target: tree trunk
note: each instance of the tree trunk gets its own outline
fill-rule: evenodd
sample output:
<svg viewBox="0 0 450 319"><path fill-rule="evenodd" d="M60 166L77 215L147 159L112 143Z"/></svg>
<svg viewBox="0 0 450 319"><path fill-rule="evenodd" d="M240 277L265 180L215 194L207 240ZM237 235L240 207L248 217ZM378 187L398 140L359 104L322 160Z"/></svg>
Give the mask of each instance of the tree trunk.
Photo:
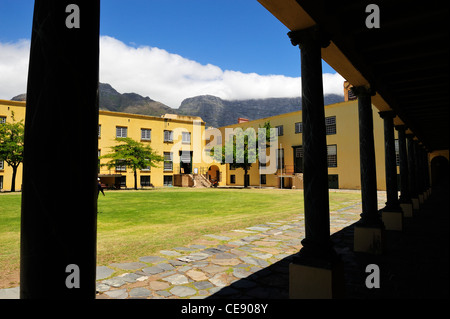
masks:
<svg viewBox="0 0 450 319"><path fill-rule="evenodd" d="M244 175L244 188L247 188L248 186L248 181L247 177L248 171L247 169L244 169L245 174Z"/></svg>
<svg viewBox="0 0 450 319"><path fill-rule="evenodd" d="M11 188L11 192L15 192L15 185L17 170L18 166L12 166L13 171L12 176Z"/></svg>
<svg viewBox="0 0 450 319"><path fill-rule="evenodd" d="M134 189L137 190L137 172L138 171L134 170Z"/></svg>

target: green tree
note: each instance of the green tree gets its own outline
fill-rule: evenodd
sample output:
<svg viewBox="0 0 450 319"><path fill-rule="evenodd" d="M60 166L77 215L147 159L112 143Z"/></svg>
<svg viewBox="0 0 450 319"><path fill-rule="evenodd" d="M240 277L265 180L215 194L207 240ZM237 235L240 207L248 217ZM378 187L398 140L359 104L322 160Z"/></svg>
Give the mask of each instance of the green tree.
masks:
<svg viewBox="0 0 450 319"><path fill-rule="evenodd" d="M11 187L11 191L15 191L15 183L18 166L23 162L24 140L24 125L23 120L17 122L15 121L14 112L12 112L12 122L10 123L8 122L0 124L0 159L6 162L13 170Z"/></svg>
<svg viewBox="0 0 450 319"><path fill-rule="evenodd" d="M100 159L104 159L109 158L110 160L106 163L100 165L106 166L110 169L117 166L123 166L130 167L134 174L134 188L137 189L137 169L145 169L149 167L158 167L155 163L164 161L164 157L157 154L150 146L137 142L130 138L116 138L116 141L122 143L111 147L112 152L106 155L100 156Z"/></svg>
<svg viewBox="0 0 450 319"><path fill-rule="evenodd" d="M244 171L244 188L248 188L248 172L253 164L259 159L259 145L258 141L261 139L265 139L265 146L269 147L274 134L270 134L273 130L269 122L265 122L261 128L266 130L259 130L256 132L251 128L244 131L241 129L235 129L234 131L233 138L225 141L225 144L222 148L220 154L214 154L214 149L211 150L211 155L217 161L223 164L227 163L231 165L235 168L242 168Z"/></svg>

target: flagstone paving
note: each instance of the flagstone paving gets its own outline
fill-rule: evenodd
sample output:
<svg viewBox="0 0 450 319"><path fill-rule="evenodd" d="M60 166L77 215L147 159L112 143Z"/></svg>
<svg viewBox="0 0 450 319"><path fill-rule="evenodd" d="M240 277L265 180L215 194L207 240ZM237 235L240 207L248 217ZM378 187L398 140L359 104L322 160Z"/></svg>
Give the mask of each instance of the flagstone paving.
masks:
<svg viewBox="0 0 450 319"><path fill-rule="evenodd" d="M195 240L191 244L184 247L174 247L161 250L157 256L146 256L139 258L139 262L115 263L108 266L98 266L98 274L110 274L110 278L97 278L97 299L160 299L189 298L195 299L206 298L260 298L283 299L288 297L288 265L293 255L301 249L301 241L304 237L304 226L303 217L298 218L289 220L279 220L219 234L209 234ZM359 220L361 211L361 203L353 203L348 207L330 213L330 228L333 233ZM134 271L114 277L115 272L132 269ZM384 205L385 197L379 196L379 204ZM135 269L138 265L142 268Z"/></svg>
<svg viewBox="0 0 450 319"><path fill-rule="evenodd" d="M219 234L209 234L195 240L191 244L184 247L169 247L154 255L140 257L138 261L119 262L97 267L97 299L137 299L210 298L258 298L283 299L288 297L288 264L293 255L301 249L301 241L304 237L304 227L303 216L289 220L279 220ZM330 228L333 233L359 220L361 211L361 202L330 213ZM0 297L17 297L18 288L0 291ZM383 205L385 200L384 196L379 196L379 205Z"/></svg>

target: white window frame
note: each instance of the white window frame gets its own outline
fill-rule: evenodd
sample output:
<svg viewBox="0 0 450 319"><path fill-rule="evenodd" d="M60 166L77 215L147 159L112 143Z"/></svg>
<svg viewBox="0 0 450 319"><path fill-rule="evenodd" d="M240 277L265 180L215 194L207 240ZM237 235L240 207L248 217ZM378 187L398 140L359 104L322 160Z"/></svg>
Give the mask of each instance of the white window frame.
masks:
<svg viewBox="0 0 450 319"><path fill-rule="evenodd" d="M147 141L151 141L151 129L141 128L141 140Z"/></svg>
<svg viewBox="0 0 450 319"><path fill-rule="evenodd" d="M127 169L126 165L116 165L115 170L118 171L125 171L125 173ZM118 163L116 164L119 164L119 160Z"/></svg>
<svg viewBox="0 0 450 319"><path fill-rule="evenodd" d="M327 145L327 166L332 168L337 167L337 144L333 144L331 145Z"/></svg>
<svg viewBox="0 0 450 319"><path fill-rule="evenodd" d="M116 138L126 138L127 136L127 127L120 126L116 126Z"/></svg>
<svg viewBox="0 0 450 319"><path fill-rule="evenodd" d="M169 130L164 130L164 142L173 142L173 131Z"/></svg>
<svg viewBox="0 0 450 319"><path fill-rule="evenodd" d="M182 144L191 144L191 133L189 132L182 132Z"/></svg>
<svg viewBox="0 0 450 319"><path fill-rule="evenodd" d="M171 152L164 152L164 171L173 171L173 153Z"/></svg>

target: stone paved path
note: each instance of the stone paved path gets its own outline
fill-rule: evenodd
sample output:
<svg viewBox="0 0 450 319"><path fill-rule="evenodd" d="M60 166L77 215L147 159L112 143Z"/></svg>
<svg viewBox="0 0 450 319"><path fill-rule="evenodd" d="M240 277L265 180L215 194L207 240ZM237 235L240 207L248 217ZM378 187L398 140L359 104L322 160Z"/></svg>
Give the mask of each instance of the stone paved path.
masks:
<svg viewBox="0 0 450 319"><path fill-rule="evenodd" d="M288 266L293 254L297 253L301 247L301 241L304 237L304 225L303 216L296 219L275 221L250 227L217 234L204 235L185 247L173 247L162 250L157 255L143 256L136 261L122 263L118 262L105 266L97 266L97 299L159 299L188 298L192 299L215 298L257 298L280 299L288 298ZM359 220L362 204L358 203L338 211L330 212L330 220L331 234ZM18 287L0 290L0 298L18 298ZM383 206L386 197L379 193L379 206Z"/></svg>
<svg viewBox="0 0 450 319"><path fill-rule="evenodd" d="M142 256L138 262L112 264L107 267L97 267L97 299L103 299L160 299L187 298L192 299L215 298L248 298L288 299L288 267L293 255L299 251L304 234L304 224L303 217L289 220L281 220L218 234L210 234L193 241L190 245L161 250L157 256ZM361 202L330 213L331 234L359 220L361 211ZM384 205L385 196L381 192L378 196L380 208ZM114 273L125 272L119 276Z"/></svg>

